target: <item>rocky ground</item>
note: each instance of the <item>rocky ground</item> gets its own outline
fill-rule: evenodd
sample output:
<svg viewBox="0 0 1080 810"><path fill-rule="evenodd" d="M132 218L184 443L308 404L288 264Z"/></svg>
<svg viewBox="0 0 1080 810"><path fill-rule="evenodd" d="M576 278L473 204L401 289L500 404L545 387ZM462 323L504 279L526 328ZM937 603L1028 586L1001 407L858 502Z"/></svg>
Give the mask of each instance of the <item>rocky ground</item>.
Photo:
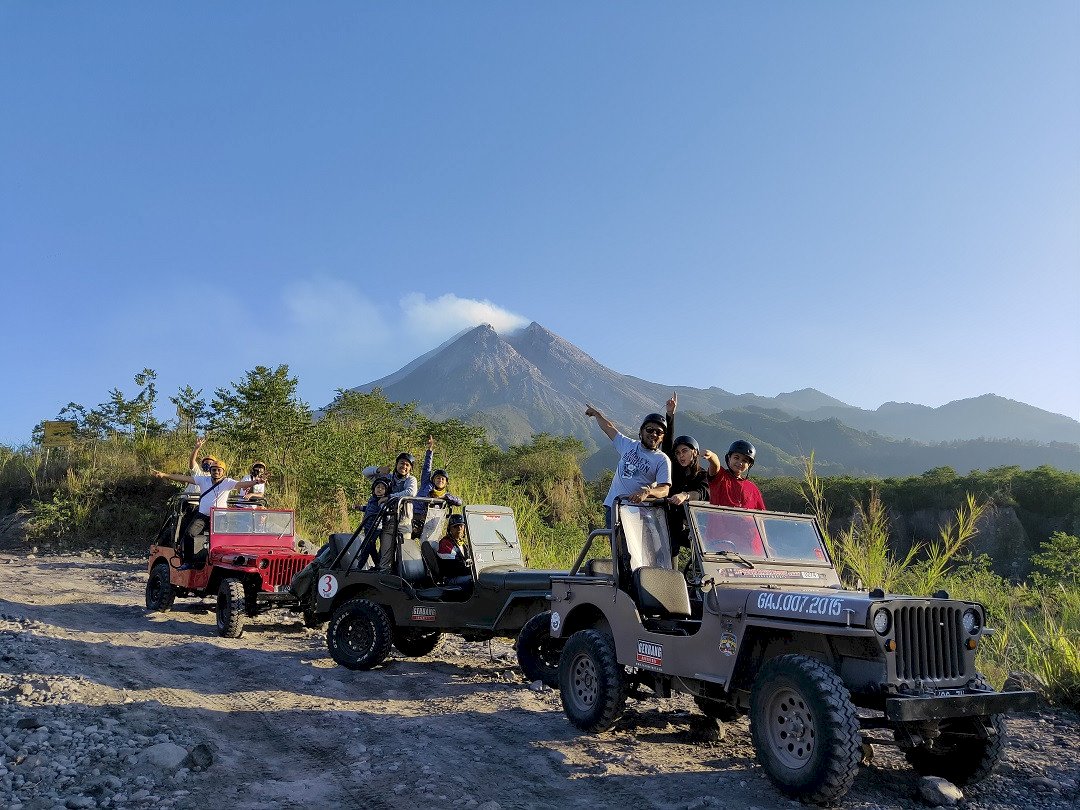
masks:
<svg viewBox="0 0 1080 810"><path fill-rule="evenodd" d="M350 672L328 659L322 631L305 629L297 617L280 610L254 620L239 640L217 637L211 601L179 600L171 613L148 614L143 607L144 560L7 554L0 559L0 808L201 808L326 807L601 808L798 807L775 791L755 761L745 720L719 729L693 710L687 699L634 703L615 730L598 736L579 736L563 717L557 693L523 682L508 642L470 643L448 638L425 659L392 658L377 672ZM995 777L964 790L961 808L1074 808L1080 801L1078 717L1070 712L1050 711L1011 719L1007 757ZM842 805L853 808L916 808L952 801L946 792L922 799L918 779L894 748L880 744Z"/></svg>

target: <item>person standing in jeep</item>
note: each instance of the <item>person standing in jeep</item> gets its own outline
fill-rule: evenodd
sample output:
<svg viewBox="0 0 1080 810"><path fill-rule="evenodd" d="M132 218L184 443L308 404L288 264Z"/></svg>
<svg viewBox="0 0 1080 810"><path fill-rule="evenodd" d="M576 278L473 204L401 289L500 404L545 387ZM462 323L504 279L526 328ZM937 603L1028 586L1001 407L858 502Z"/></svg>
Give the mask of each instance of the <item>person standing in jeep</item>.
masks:
<svg viewBox="0 0 1080 810"><path fill-rule="evenodd" d="M672 462L672 485L666 500L672 559L677 559L680 548L691 548L684 504L690 500L704 501L709 499L708 475L699 465L700 448L696 439L688 435L674 436L677 404L677 392L673 392L672 397L666 402L667 430L660 446Z"/></svg>
<svg viewBox="0 0 1080 810"><path fill-rule="evenodd" d="M738 440L731 444L725 458L726 468L721 466L718 456L711 450L704 451L703 455L709 465L709 500L713 505L760 510L766 509L762 494L755 484L746 478L755 461L756 451L750 441Z"/></svg>
<svg viewBox="0 0 1080 810"><path fill-rule="evenodd" d="M650 413L643 419L639 432L639 439L635 441L624 435L597 409L587 403L585 415L596 419L597 424L612 442L620 457L610 488L604 501L606 526L612 528L612 508L616 498L623 497L633 503L640 503L647 498L663 498L667 496L672 480L670 459L659 450L666 430L666 418L658 413Z"/></svg>
<svg viewBox="0 0 1080 810"><path fill-rule="evenodd" d="M201 492L198 511L189 515L186 525L183 529L182 550L183 563L179 570L185 570L203 567L194 563L194 538L210 527L210 512L213 507L222 508L227 507L228 493L235 489L245 490L256 484L264 483L265 479L257 477L244 481L239 481L225 477L226 469L222 462L213 461L208 476L191 476L166 473L150 468L150 474L155 477L191 484L199 485Z"/></svg>
<svg viewBox="0 0 1080 810"><path fill-rule="evenodd" d="M390 473L391 490L388 499L413 498L417 497L418 487L417 480L411 473L415 460L414 456L407 452L400 452L396 459L393 471L388 467L367 467L361 472L368 477ZM412 525L411 506L406 509L395 507L393 520L387 521L380 539L379 556L379 570L388 573L392 573L396 559L397 536L399 532L404 537L411 536Z"/></svg>

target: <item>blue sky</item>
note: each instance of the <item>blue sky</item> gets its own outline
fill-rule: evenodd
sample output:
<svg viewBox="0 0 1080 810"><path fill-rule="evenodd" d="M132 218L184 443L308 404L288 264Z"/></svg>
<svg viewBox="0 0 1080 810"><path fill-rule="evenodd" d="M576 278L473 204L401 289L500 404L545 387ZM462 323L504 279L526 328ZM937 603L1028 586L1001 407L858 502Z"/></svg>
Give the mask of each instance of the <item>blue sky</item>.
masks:
<svg viewBox="0 0 1080 810"><path fill-rule="evenodd" d="M325 405L335 391L384 376L465 326L488 320L504 330L536 320L618 371L657 381L771 395L810 386L864 408L895 399L932 405L992 392L1080 419L1080 4L1070 3L600 3L2 2L0 6L0 261L5 286L0 443L19 443L70 400L94 407L115 387L134 394L133 376L145 366L157 370L163 396L189 384L209 395L257 365L289 364L306 402Z"/></svg>

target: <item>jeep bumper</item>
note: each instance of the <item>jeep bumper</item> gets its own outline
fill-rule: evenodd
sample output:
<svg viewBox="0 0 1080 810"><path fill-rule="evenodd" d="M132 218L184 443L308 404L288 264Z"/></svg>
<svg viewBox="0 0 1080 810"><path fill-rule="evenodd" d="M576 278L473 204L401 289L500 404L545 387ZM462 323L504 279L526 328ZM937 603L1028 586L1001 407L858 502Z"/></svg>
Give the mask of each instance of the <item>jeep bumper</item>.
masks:
<svg viewBox="0 0 1080 810"><path fill-rule="evenodd" d="M962 717L985 716L1003 713L1029 711L1037 708L1038 694L1032 691L998 692L969 691L963 694L955 694L888 698L885 702L885 715L891 721L915 721Z"/></svg>

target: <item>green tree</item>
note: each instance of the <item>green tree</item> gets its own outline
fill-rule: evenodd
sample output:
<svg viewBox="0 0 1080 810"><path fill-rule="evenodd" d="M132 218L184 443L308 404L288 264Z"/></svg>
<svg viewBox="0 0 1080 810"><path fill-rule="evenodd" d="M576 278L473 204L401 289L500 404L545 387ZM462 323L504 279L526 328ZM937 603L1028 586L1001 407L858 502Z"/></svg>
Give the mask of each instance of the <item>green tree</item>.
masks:
<svg viewBox="0 0 1080 810"><path fill-rule="evenodd" d="M202 388L197 391L188 385L179 389L176 396L169 397L169 401L175 405L177 417L177 429L184 433L204 433L209 429L211 412L202 396Z"/></svg>
<svg viewBox="0 0 1080 810"><path fill-rule="evenodd" d="M310 408L296 396L297 378L290 377L288 365L281 365L272 370L264 366L258 366L253 370L246 372L244 379L232 385L232 389L220 388L216 390L212 406L214 413L212 428L242 455L271 457L276 460L285 471L290 461L290 453L294 456L303 448L305 437L312 424Z"/></svg>
<svg viewBox="0 0 1080 810"><path fill-rule="evenodd" d="M1059 531L1053 533L1050 538L1042 543L1039 552L1032 556L1032 562L1039 570L1037 577L1045 584L1061 584L1071 587L1080 586L1080 538Z"/></svg>

